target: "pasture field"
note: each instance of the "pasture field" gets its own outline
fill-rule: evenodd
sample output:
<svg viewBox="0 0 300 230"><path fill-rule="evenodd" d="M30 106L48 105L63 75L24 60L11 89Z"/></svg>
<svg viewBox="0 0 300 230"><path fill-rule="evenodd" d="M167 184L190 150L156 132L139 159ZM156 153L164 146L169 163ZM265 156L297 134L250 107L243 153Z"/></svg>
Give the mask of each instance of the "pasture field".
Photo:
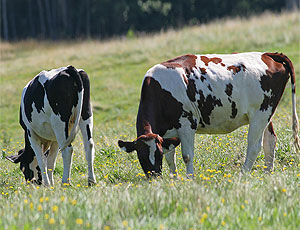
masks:
<svg viewBox="0 0 300 230"><path fill-rule="evenodd" d="M0 63L0 153L0 229L106 229L146 229L171 229L297 229L300 225L300 157L292 146L291 115L291 92L290 81L273 120L274 125L278 138L274 171L268 175L263 172L264 158L263 151L259 156L250 175L240 176L240 169L245 157L247 138L247 125L227 135L196 135L194 164L195 170L195 180L188 180L185 176L185 166L182 159L179 146L176 151L179 179L173 180L168 177L168 165L164 161L162 178L146 181L135 153L130 154L120 151L117 145L117 139L135 139L135 123L142 80L145 73L151 66L179 55L189 53L224 53L254 51L283 52L292 60L296 73L298 115L300 110L300 45L299 12L277 14L265 14L247 19L228 19L207 24L132 38L118 38L107 41L90 40L86 41L46 42L27 41L15 43L0 43L1 58ZM26 83L42 70L69 65L85 69L90 76L91 86L91 96L94 114L94 139L96 146L95 169L98 185L87 188L87 168L80 134L74 142L73 166L71 175L72 187L63 187L60 183L62 176L62 160L60 153L55 171L55 187L45 188L25 183L18 166L6 160L5 156L15 153L24 146L23 133L18 121L21 92Z"/></svg>

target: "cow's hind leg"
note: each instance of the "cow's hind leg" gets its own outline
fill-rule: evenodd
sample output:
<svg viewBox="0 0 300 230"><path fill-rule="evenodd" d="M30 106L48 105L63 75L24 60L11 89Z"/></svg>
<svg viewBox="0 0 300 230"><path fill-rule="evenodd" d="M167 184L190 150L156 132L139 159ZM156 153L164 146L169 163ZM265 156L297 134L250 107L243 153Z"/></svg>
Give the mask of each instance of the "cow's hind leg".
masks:
<svg viewBox="0 0 300 230"><path fill-rule="evenodd" d="M58 143L56 142L52 142L50 148L47 158L48 178L49 176L50 183L52 187L54 184L53 175L56 163L56 160L58 152Z"/></svg>
<svg viewBox="0 0 300 230"><path fill-rule="evenodd" d="M71 144L70 145L66 147L66 148L62 150L63 166L63 171L62 184L65 185L70 185L70 174L72 162L72 158L73 148Z"/></svg>
<svg viewBox="0 0 300 230"><path fill-rule="evenodd" d="M85 155L88 165L88 185L92 185L96 183L96 177L95 179L94 169L93 165L95 152L94 147L94 142L92 136L93 122L93 118L92 116L85 120L81 119L79 124L82 135L84 146L85 151Z"/></svg>
<svg viewBox="0 0 300 230"><path fill-rule="evenodd" d="M174 149L169 151L165 154L164 155L165 157L170 169L170 173L171 177L176 177L177 172L176 165L175 150L176 149Z"/></svg>
<svg viewBox="0 0 300 230"><path fill-rule="evenodd" d="M248 135L248 142L246 159L244 164L242 168L242 172L249 172L251 169L261 149L262 143L262 136L267 123L267 119L265 119L264 115L260 113L260 114L250 121Z"/></svg>
<svg viewBox="0 0 300 230"><path fill-rule="evenodd" d="M194 175L193 163L194 151L194 145L195 131L191 129L185 128L178 130L179 137L181 141L182 155L184 161L186 165L186 171L187 177L193 177Z"/></svg>
<svg viewBox="0 0 300 230"><path fill-rule="evenodd" d="M272 171L273 169L274 161L275 149L277 137L274 131L272 122L270 122L268 126L266 128L264 132L263 142L263 146L265 157L265 171L268 172Z"/></svg>
<svg viewBox="0 0 300 230"><path fill-rule="evenodd" d="M41 171L42 179L44 185L46 186L50 186L50 182L48 177L46 161L46 158L45 158L41 143L40 144L39 138L35 135L33 131L31 131L29 136L29 140L31 144L31 146L35 154L39 167Z"/></svg>

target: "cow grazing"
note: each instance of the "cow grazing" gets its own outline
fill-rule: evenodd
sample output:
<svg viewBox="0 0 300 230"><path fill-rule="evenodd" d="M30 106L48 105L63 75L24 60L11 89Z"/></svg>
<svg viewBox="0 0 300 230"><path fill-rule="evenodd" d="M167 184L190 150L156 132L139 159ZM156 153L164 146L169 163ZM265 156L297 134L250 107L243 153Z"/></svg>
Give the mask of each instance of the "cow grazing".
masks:
<svg viewBox="0 0 300 230"><path fill-rule="evenodd" d="M276 138L271 119L284 91L287 81L291 76L292 94L293 134L295 147L299 150L298 127L298 118L296 112L295 76L293 65L287 56L277 53L268 53L251 52L225 55L210 54L206 55L184 55L154 66L146 74L143 81L140 101L136 124L137 134L137 139L132 142L126 142L119 140L118 146L128 152L137 151L138 158L145 174L161 174L163 153L170 168L171 174L176 174L175 147L181 143L182 151L182 156L187 168L187 175L193 175L194 139L195 134L223 134L228 133L244 125L249 124L247 153L245 162L242 168L243 173L250 171L263 143L266 170L270 172L273 168Z"/></svg>
<svg viewBox="0 0 300 230"><path fill-rule="evenodd" d="M69 184L70 173L73 149L71 145L80 127L83 139L86 159L88 163L88 184L96 183L93 166L94 154L94 143L92 138L93 118L90 101L90 85L88 75L82 70L77 70L71 66L46 71L42 71L23 88L20 110L20 124L24 130L25 134L25 148L19 151L18 155L8 156L7 159L15 163L20 163L20 168L24 175L26 180L33 180L40 184L43 182L45 186L53 185L53 172L55 168L56 160L59 148L61 150L63 159L63 173L62 184Z"/></svg>

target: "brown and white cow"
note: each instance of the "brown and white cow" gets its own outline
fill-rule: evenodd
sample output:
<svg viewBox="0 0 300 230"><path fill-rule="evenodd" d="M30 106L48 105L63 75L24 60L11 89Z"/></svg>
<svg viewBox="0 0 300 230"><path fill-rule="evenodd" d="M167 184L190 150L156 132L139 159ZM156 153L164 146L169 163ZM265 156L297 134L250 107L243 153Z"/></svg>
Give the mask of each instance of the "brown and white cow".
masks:
<svg viewBox="0 0 300 230"><path fill-rule="evenodd" d="M193 174L194 140L195 134L223 134L228 133L244 125L249 124L247 153L245 162L242 168L243 172L250 171L255 161L263 143L263 147L265 154L266 171L270 171L273 167L276 138L271 119L283 93L288 80L291 75L292 95L293 133L295 146L299 149L298 130L298 120L296 112L295 77L293 65L287 56L277 53L268 53L250 52L245 53L222 55L215 54L203 55L186 55L178 57L154 66L145 75L142 87L141 96L136 125L137 133L137 139L132 142L118 141L118 146L128 152L136 150L141 165L145 174L151 173L160 174L162 167L162 159L164 153L172 175L176 174L175 147L181 143L183 159L187 168L187 175Z"/></svg>
<svg viewBox="0 0 300 230"><path fill-rule="evenodd" d="M61 149L63 160L63 174L62 183L69 184L70 173L73 149L71 145L80 127L83 139L86 158L88 165L88 184L96 183L93 166L94 154L94 143L92 138L93 118L90 101L90 85L88 75L82 70L77 70L71 66L46 71L42 71L23 88L20 110L20 124L24 130L25 134L25 148L19 151L18 155L8 156L7 159L15 163L20 163L20 168L24 175L26 180L30 181L33 180L39 184L43 182L45 186L53 185L53 173L59 148Z"/></svg>

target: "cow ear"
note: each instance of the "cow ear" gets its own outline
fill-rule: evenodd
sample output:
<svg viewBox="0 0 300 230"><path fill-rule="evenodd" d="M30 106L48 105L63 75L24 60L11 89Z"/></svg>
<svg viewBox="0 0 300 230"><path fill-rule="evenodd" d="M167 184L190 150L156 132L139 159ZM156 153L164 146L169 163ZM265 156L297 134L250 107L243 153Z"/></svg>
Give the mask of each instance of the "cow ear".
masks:
<svg viewBox="0 0 300 230"><path fill-rule="evenodd" d="M18 155L15 155L7 156L6 159L14 163L18 163L21 162L22 156L23 158L24 149L21 149L18 153Z"/></svg>
<svg viewBox="0 0 300 230"><path fill-rule="evenodd" d="M136 150L136 146L135 142L125 142L121 140L119 140L118 143L118 145L120 148L128 153L132 152L132 151Z"/></svg>
<svg viewBox="0 0 300 230"><path fill-rule="evenodd" d="M164 138L162 144L162 146L164 149L171 150L178 146L180 143L180 139L176 137L172 138Z"/></svg>

